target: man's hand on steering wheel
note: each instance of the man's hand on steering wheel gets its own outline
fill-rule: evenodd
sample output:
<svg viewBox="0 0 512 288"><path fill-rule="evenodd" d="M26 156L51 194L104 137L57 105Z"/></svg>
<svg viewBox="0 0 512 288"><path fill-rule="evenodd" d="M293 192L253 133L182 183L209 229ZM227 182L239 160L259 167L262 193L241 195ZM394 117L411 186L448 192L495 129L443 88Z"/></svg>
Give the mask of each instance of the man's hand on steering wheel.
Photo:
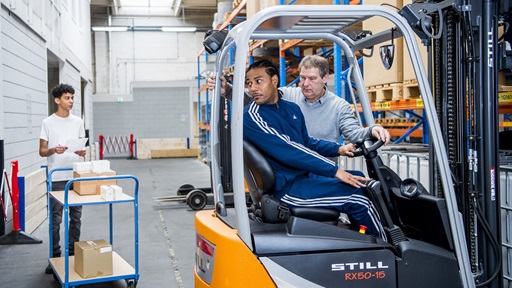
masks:
<svg viewBox="0 0 512 288"><path fill-rule="evenodd" d="M384 143L384 145L387 145L389 143L390 139L390 133L384 128L380 126L377 125L372 127L371 132L372 136L378 139L378 140L382 140Z"/></svg>
<svg viewBox="0 0 512 288"><path fill-rule="evenodd" d="M338 150L338 154L342 156L352 157L354 156L353 152L357 150L356 149L355 145L350 143L350 144L345 145L341 146L340 147Z"/></svg>

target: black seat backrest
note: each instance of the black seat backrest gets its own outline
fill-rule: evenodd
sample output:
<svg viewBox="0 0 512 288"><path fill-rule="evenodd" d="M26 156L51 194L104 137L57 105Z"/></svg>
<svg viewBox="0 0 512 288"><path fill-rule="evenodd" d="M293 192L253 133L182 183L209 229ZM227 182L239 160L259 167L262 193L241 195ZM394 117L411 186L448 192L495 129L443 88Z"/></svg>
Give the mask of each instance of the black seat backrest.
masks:
<svg viewBox="0 0 512 288"><path fill-rule="evenodd" d="M244 167L244 173L247 185L248 185L250 193L253 203L260 203L262 195L273 195L275 188L275 175L272 167L258 149L248 141L244 140L243 143Z"/></svg>
<svg viewBox="0 0 512 288"><path fill-rule="evenodd" d="M254 208L261 211L261 217L264 222L271 223L286 222L289 215L327 223L336 224L340 213L335 209L312 207L284 207L278 200L273 197L275 190L275 176L273 168L260 151L254 145L249 142L244 140L243 144L244 164L244 176L249 189Z"/></svg>

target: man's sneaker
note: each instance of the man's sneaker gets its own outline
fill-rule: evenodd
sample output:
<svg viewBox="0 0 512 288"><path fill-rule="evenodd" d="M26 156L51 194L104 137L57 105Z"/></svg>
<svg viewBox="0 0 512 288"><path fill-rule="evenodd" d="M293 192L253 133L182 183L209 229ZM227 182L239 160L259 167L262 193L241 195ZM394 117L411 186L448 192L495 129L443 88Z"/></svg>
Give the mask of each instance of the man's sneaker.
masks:
<svg viewBox="0 0 512 288"><path fill-rule="evenodd" d="M45 270L45 274L53 274L53 270L50 264L49 263Z"/></svg>
<svg viewBox="0 0 512 288"><path fill-rule="evenodd" d="M351 224L347 214L343 213L340 213L339 221L343 224L349 225Z"/></svg>
<svg viewBox="0 0 512 288"><path fill-rule="evenodd" d="M53 271L53 270L50 264L48 264L48 265L45 269L45 274L54 274ZM53 257L55 258L60 257L61 257L61 254L59 253L54 253Z"/></svg>

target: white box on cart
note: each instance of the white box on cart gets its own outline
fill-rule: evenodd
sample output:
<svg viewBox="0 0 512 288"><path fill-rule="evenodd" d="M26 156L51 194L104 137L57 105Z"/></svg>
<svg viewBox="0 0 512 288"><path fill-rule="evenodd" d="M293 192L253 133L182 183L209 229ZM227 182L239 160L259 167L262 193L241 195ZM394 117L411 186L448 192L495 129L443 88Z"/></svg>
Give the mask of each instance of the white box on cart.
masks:
<svg viewBox="0 0 512 288"><path fill-rule="evenodd" d="M76 172L80 173L81 172L91 171L92 168L91 163L92 162L77 162L73 163L73 171Z"/></svg>
<svg viewBox="0 0 512 288"><path fill-rule="evenodd" d="M107 201L110 201L114 200L114 190L112 187L105 185L101 185L100 188L100 194L101 198Z"/></svg>
<svg viewBox="0 0 512 288"><path fill-rule="evenodd" d="M110 186L113 190L113 196L114 200L117 200L122 198L123 192L123 188L117 185L110 185Z"/></svg>

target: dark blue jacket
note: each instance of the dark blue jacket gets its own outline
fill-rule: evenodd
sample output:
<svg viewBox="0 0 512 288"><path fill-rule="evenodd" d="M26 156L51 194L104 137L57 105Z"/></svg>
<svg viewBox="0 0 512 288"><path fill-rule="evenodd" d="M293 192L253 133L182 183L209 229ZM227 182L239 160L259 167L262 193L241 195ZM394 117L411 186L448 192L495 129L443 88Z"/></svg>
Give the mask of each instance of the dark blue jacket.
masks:
<svg viewBox="0 0 512 288"><path fill-rule="evenodd" d="M280 96L278 102L274 104L257 105L254 101L247 105L244 110L244 126L243 135L245 139L257 146L261 150L274 169L276 177L276 197L281 198L286 192L285 185L294 180L297 176L312 173L323 176L334 177L338 169L337 164L325 157L338 156L339 144L332 142L313 138L309 136L305 123L304 117L298 105L282 99Z"/></svg>

